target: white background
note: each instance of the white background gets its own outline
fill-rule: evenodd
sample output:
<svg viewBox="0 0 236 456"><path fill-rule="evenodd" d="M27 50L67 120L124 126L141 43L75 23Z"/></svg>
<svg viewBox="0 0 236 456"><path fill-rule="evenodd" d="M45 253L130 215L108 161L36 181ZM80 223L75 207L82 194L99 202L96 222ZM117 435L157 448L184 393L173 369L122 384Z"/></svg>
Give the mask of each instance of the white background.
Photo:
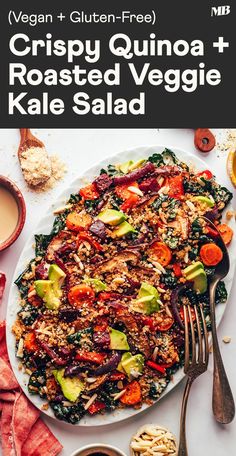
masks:
<svg viewBox="0 0 236 456"><path fill-rule="evenodd" d="M162 145L179 148L198 155L206 161L207 165L226 186L235 192L226 173L226 153L216 149L208 154L203 154L196 151L193 141L194 130L189 130L72 130L33 130L45 144L50 154L57 153L67 165L68 171L63 181L60 181L52 191L42 194L33 193L28 190L23 180L17 158L17 150L19 139L19 134L17 130L0 130L0 174L7 176L14 180L22 191L26 201L27 209L27 219L23 232L14 245L4 252L0 253L0 269L7 274L7 286L0 310L0 316L4 319L6 310L8 294L14 269L26 240L47 209L66 187L70 185L71 181L96 162L126 149L146 145ZM46 417L46 422L64 446L62 456L68 456L77 448L89 443L101 442L113 444L122 449L128 456L130 438L138 427L146 423L156 423L169 427L178 437L179 419L180 409L185 379L167 396L161 401L150 409L127 421L99 428L85 428L73 427ZM232 424L225 426L218 425L213 418L211 410L212 375L212 354L208 372L201 376L193 385L188 406L187 429L189 456L223 456L236 454L236 419ZM223 320L218 331L219 339L225 365L234 394L236 397L236 333L235 329L236 315L236 284L234 283ZM232 337L231 343L226 345L222 342L222 338L227 335ZM214 130L218 138L222 141L225 131Z"/></svg>

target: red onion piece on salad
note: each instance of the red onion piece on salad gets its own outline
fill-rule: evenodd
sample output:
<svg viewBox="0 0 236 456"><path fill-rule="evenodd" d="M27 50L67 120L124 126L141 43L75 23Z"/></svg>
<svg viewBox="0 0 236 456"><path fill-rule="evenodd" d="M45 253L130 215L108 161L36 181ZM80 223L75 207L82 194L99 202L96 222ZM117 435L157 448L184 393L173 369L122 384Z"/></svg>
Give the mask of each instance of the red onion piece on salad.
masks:
<svg viewBox="0 0 236 456"><path fill-rule="evenodd" d="M116 369L121 359L122 355L119 353L114 353L107 362L96 369L93 373L94 375L98 376L111 372L111 371Z"/></svg>
<svg viewBox="0 0 236 456"><path fill-rule="evenodd" d="M107 234L105 224L100 220L95 220L91 225L89 229L90 232L94 235L103 240L106 238Z"/></svg>
<svg viewBox="0 0 236 456"><path fill-rule="evenodd" d="M113 181L115 186L118 185L129 184L129 183L137 180L140 179L148 174L153 173L156 169L155 165L153 163L149 162L147 162L143 167L133 171L127 175L114 177L114 179Z"/></svg>
<svg viewBox="0 0 236 456"><path fill-rule="evenodd" d="M179 314L178 307L178 299L180 294L186 290L192 287L192 282L188 281L183 284L178 286L172 291L171 298L170 300L172 309L173 315L176 321L181 329L184 329L184 324Z"/></svg>
<svg viewBox="0 0 236 456"><path fill-rule="evenodd" d="M46 266L46 262L42 261L40 264L38 264L35 270L35 274L37 279L42 280L46 280L48 277L48 268Z"/></svg>

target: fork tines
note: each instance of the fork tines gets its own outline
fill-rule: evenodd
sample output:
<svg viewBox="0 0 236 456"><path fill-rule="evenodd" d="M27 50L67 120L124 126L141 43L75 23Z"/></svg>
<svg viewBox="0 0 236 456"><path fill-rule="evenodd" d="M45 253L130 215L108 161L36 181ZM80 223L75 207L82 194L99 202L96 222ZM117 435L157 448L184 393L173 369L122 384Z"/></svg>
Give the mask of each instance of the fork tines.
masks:
<svg viewBox="0 0 236 456"><path fill-rule="evenodd" d="M206 370L208 365L209 353L208 337L206 324L201 304L197 306L184 305L184 312L185 334L185 359L184 370L186 374L194 379L195 378ZM193 324L195 320L196 324Z"/></svg>

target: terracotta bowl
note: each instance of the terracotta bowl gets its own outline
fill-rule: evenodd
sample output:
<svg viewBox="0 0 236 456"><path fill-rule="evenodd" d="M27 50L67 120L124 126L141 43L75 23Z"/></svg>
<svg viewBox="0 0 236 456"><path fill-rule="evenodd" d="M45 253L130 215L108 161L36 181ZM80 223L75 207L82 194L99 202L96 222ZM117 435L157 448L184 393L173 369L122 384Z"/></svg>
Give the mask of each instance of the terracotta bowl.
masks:
<svg viewBox="0 0 236 456"><path fill-rule="evenodd" d="M6 187L5 188L9 191L10 191L16 202L17 202L19 213L18 221L15 229L9 238L4 241L4 242L0 244L0 251L3 251L15 242L19 236L23 228L25 223L26 213L26 207L24 198L21 192L14 182L11 181L11 180L4 176L0 175L0 186Z"/></svg>

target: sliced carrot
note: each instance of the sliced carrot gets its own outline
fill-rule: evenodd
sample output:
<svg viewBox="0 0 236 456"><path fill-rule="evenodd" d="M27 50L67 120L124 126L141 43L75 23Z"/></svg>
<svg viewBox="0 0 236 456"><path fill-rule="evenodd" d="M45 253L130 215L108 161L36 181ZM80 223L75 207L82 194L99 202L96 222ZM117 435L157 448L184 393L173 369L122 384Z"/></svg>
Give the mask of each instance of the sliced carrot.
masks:
<svg viewBox="0 0 236 456"><path fill-rule="evenodd" d="M232 229L226 224L222 224L218 226L218 229L225 244L225 245L229 245L232 239L234 233Z"/></svg>
<svg viewBox="0 0 236 456"><path fill-rule="evenodd" d="M88 228L92 221L92 219L89 214L83 213L78 213L74 211L74 212L69 213L66 219L66 225L68 229L76 232L80 232L79 231L88 229Z"/></svg>
<svg viewBox="0 0 236 456"><path fill-rule="evenodd" d="M163 266L165 267L166 266L170 263L172 256L172 254L170 249L165 243L156 241L158 242L156 242L153 243L148 252L151 258L159 263Z"/></svg>
<svg viewBox="0 0 236 456"><path fill-rule="evenodd" d="M207 266L214 266L218 264L222 259L223 257L223 253L221 249L214 243L207 243L202 246L200 250L200 256L203 263Z"/></svg>
<svg viewBox="0 0 236 456"><path fill-rule="evenodd" d="M126 405L133 405L139 403L141 400L141 388L139 384L135 379L134 381L133 381L127 385L126 390L122 397L120 399L121 402Z"/></svg>
<svg viewBox="0 0 236 456"><path fill-rule="evenodd" d="M128 184L120 185L115 187L115 191L118 197L124 200L125 200L129 199L132 195L136 195L127 188L132 187L139 188L138 183L135 181Z"/></svg>
<svg viewBox="0 0 236 456"><path fill-rule="evenodd" d="M73 287L69 290L68 297L69 302L73 307L77 307L78 308L85 304L91 304L94 300L95 296L95 292L93 290L90 286L84 284L80 284Z"/></svg>
<svg viewBox="0 0 236 456"><path fill-rule="evenodd" d="M24 348L29 352L33 352L37 351L39 347L36 340L36 337L34 332L30 332L28 333L27 333L24 339Z"/></svg>

